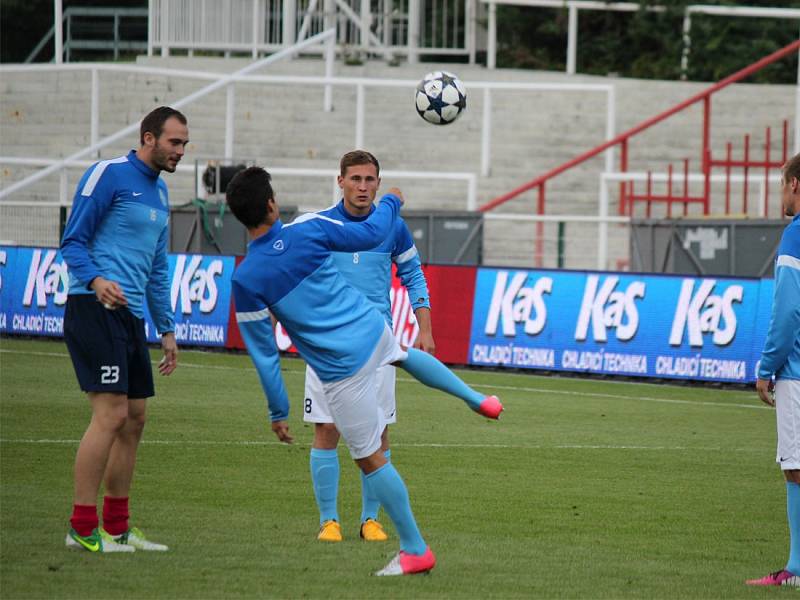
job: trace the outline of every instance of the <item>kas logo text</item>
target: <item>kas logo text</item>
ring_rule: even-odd
[[[171,286],[171,303],[173,310],[177,311],[178,300],[180,297],[180,309],[183,314],[187,315],[192,313],[192,305],[198,303],[201,313],[211,313],[217,305],[218,293],[216,278],[222,274],[224,269],[223,261],[219,259],[211,260],[205,268],[201,268],[203,257],[198,255],[190,256],[180,254],[176,258],[176,263]]]
[[[711,333],[714,344],[724,346],[732,342],[736,333],[737,317],[732,305],[743,301],[743,285],[731,285],[720,295],[712,294],[717,282],[713,279],[703,279],[697,291],[694,290],[695,279],[684,279],[682,285],[672,325],[669,342],[673,346],[681,346],[686,331],[690,347],[703,347],[703,334]]]
[[[632,281],[625,289],[615,290],[620,278],[616,276],[609,276],[600,284],[601,277],[597,275],[588,275],[584,290],[584,294],[574,336],[577,341],[585,341],[588,335],[589,324],[591,323],[594,342],[606,342],[608,329],[614,329],[617,340],[624,341],[632,339],[637,331],[639,323],[639,313],[635,302],[636,298],[645,298],[646,284],[641,281]]]
[[[524,324],[524,332],[529,335],[536,335],[540,333],[546,324],[547,316],[547,309],[544,299],[544,294],[551,294],[553,282],[551,277],[541,277],[530,287],[524,285],[529,279],[528,274],[524,272],[517,272],[508,282],[509,272],[505,271],[498,271],[485,327],[485,334],[493,336],[497,334],[498,327],[501,323],[503,336],[516,337],[516,327],[518,323]]]

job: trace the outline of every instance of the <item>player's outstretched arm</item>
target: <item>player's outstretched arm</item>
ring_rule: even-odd
[[[385,240],[390,235],[403,202],[401,197],[388,193],[382,197],[377,209],[365,220],[360,222],[343,222],[330,219],[315,219],[315,223],[323,230],[327,242],[327,246],[330,250],[342,252],[352,252],[368,250],[373,248]],[[392,189],[400,192],[397,188]]]
[[[233,288],[237,322],[248,352],[255,367],[263,390],[267,399],[270,421],[273,423],[286,420],[289,413],[289,401],[280,368],[280,359],[272,324],[270,311],[241,283],[234,277]]]

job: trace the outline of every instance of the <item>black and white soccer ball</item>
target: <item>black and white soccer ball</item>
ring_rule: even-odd
[[[446,125],[455,121],[466,110],[466,91],[463,84],[456,75],[446,71],[436,71],[426,75],[420,82],[416,89],[415,100],[417,112],[425,121],[437,125]]]

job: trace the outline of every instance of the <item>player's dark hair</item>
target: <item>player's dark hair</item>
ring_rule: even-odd
[[[187,118],[179,111],[167,106],[162,106],[155,109],[145,116],[141,123],[140,130],[140,144],[144,146],[144,137],[147,132],[152,133],[157,140],[159,138],[163,130],[164,123],[170,118],[174,117],[178,119],[183,125],[187,125]]]
[[[270,182],[271,178],[270,174],[261,167],[254,166],[243,170],[235,175],[226,188],[226,199],[229,207],[236,218],[246,227],[252,229],[266,223],[267,217],[267,201],[274,198],[274,193]]]
[[[380,176],[380,167],[377,159],[369,152],[362,150],[355,150],[345,154],[340,161],[340,173],[342,177],[344,177],[348,168],[351,166],[371,164],[375,166],[376,170],[376,175]]]
[[[800,180],[800,154],[795,155],[795,156],[788,160],[783,169],[783,178],[784,182],[789,183],[793,177]]]

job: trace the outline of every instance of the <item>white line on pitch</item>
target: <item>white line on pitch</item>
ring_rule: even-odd
[[[772,410],[771,407],[758,403],[755,394],[753,403],[726,403],[702,401],[673,399],[592,392],[513,386],[471,383],[472,387],[493,390],[504,390],[542,394],[555,394],[560,395],[636,401],[723,408],[739,408],[761,410]],[[237,367],[221,365],[209,365],[181,362],[180,367],[203,369],[242,371],[254,371],[254,367]],[[65,353],[43,352],[0,349],[0,353],[22,354],[66,358],[70,356]],[[305,374],[305,370],[283,369],[282,373],[293,374]],[[405,383],[416,383],[416,379],[405,377],[397,377],[397,381]],[[151,363],[157,364],[158,360]]]
[[[472,444],[446,443],[399,443],[393,442],[393,447],[457,449],[513,449],[546,450],[550,449],[565,450],[610,450],[665,451],[718,452],[722,451],[745,452],[763,452],[764,448],[734,448],[679,446],[614,445],[610,444]],[[189,446],[286,446],[283,442],[265,440],[261,441],[242,440],[236,441],[193,440],[142,440],[141,444],[150,445]],[[0,444],[29,444],[76,445],[81,441],[77,439],[0,439]],[[297,443],[291,444],[300,447],[310,447],[309,443]]]

